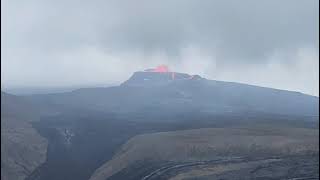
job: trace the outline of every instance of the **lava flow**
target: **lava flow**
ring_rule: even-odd
[[[171,79],[174,80],[176,79],[176,73],[169,70],[168,66],[164,65],[160,65],[155,68],[143,70],[146,72],[164,73],[171,73]],[[190,80],[195,78],[195,76],[193,75],[188,75],[190,76],[184,79],[190,79]]]
[[[151,70],[151,72],[156,72],[165,73],[170,72],[168,66],[164,65],[160,65],[158,66],[154,69]]]

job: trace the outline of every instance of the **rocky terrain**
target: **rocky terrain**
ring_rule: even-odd
[[[40,120],[40,116],[35,106],[29,102],[22,98],[1,92],[1,97],[1,180],[23,180],[29,175],[40,165],[46,161],[47,140],[39,134],[32,126],[32,122]]]
[[[121,171],[127,168],[133,167],[140,162],[147,162],[146,167],[140,166],[140,171],[144,168],[149,168],[151,163],[155,167],[159,164],[166,164],[166,162],[177,163],[206,161],[215,159],[221,157],[226,159],[232,157],[245,157],[273,159],[271,157],[280,157],[310,155],[318,155],[319,151],[319,129],[297,128],[280,128],[264,126],[265,127],[213,128],[158,133],[139,135],[129,140],[117,153],[113,158],[95,172],[90,180],[118,179],[116,173],[121,174]],[[251,165],[243,160],[235,164],[228,164],[229,168],[241,169]],[[131,178],[136,172],[134,167],[131,172],[127,169],[126,176]],[[185,174],[176,175],[176,179],[183,176],[190,177]],[[210,169],[204,170],[198,170],[203,171],[202,176],[206,171],[210,175]],[[253,161],[256,166],[264,163],[257,162]],[[141,174],[146,175],[151,171],[147,171]],[[211,170],[212,175],[217,171]]]
[[[225,179],[232,180],[241,179],[245,180],[250,179],[319,179],[319,155],[306,155],[304,156],[273,157],[262,159],[239,159],[231,161],[212,163],[181,169],[175,169],[162,175],[154,176],[153,179],[168,179],[172,180],[185,179],[191,180],[192,179],[202,180],[221,179]]]

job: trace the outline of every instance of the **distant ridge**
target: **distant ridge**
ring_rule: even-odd
[[[185,114],[191,112],[215,114],[225,114],[229,115],[240,114],[245,117],[249,113],[260,114],[258,113],[269,114],[318,117],[319,113],[319,98],[314,96],[306,95],[301,93],[290,91],[257,86],[246,84],[205,79],[197,75],[190,75],[186,73],[175,72],[164,66],[157,66],[159,67],[135,72],[130,78],[119,86],[108,87],[104,88],[91,88],[79,89],[71,92],[42,95],[34,95],[29,97],[33,101],[48,104],[54,108],[88,109],[97,111],[119,113],[131,113],[140,112],[144,115],[158,113],[162,115],[175,114]]]

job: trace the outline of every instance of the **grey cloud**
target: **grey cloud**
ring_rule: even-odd
[[[246,0],[229,0],[225,1],[219,0],[214,1],[208,0],[199,1],[193,0],[186,1],[180,0],[171,1],[167,0],[159,1],[149,1],[145,0],[133,1],[63,1],[33,1],[23,3],[9,1],[12,7],[10,14],[16,14],[16,20],[21,22],[20,27],[24,32],[20,33],[29,45],[55,49],[73,48],[74,46],[89,45],[110,48],[116,50],[125,50],[135,48],[149,52],[155,50],[177,53],[186,44],[194,44],[210,51],[214,48],[222,59],[229,57],[241,59],[256,59],[278,49],[296,48],[300,46],[313,46],[317,44],[318,30],[318,1],[314,0],[303,1],[299,0],[264,1]],[[34,22],[23,23],[30,15]],[[31,4],[23,8],[25,4]]]
[[[117,66],[120,75],[108,76],[114,78],[123,79],[127,72],[139,67],[155,64],[162,61],[174,66],[186,64],[184,50],[193,47],[201,49],[200,58],[205,54],[210,73],[203,73],[213,77],[231,71],[236,71],[237,76],[248,69],[253,68],[258,68],[277,63],[284,67],[294,67],[299,65],[300,58],[295,58],[300,50],[306,48],[312,50],[312,58],[318,56],[319,40],[319,0],[271,0],[267,1],[245,0],[163,0],[159,1],[141,0],[136,1],[124,0],[100,0],[88,1],[70,0],[66,1],[58,0],[32,0],[28,1],[8,0],[3,2],[4,13],[2,14],[3,26],[2,34],[5,54],[3,63],[8,66],[9,76],[16,76],[18,70],[12,65],[22,61],[28,61],[29,73],[34,71],[40,73],[36,67],[49,66],[54,67],[62,72],[72,73],[75,78],[69,81],[81,81],[76,78],[78,69],[71,68],[59,59],[65,59],[66,53],[72,62],[76,63],[80,61],[72,58],[86,57],[90,59],[83,66],[88,63],[102,63],[103,67],[108,65]],[[83,55],[83,49],[92,49],[105,61],[94,60],[98,55],[87,54]],[[138,54],[136,58],[128,58],[127,53]],[[318,65],[318,59],[311,59],[312,66]],[[163,55],[161,60],[153,60],[159,53]],[[47,76],[56,77],[53,71],[49,71]],[[22,53],[27,58],[21,59]],[[106,57],[117,60],[104,59]],[[284,68],[285,74],[289,70]],[[105,71],[111,71],[107,67]],[[278,58],[274,59],[276,53]],[[92,68],[97,66],[91,64]],[[10,77],[6,74],[8,81]]]

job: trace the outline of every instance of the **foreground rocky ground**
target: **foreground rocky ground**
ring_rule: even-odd
[[[33,105],[21,98],[11,95],[5,93],[1,93],[1,180],[23,180],[28,176],[39,166],[46,161],[47,144],[48,144],[47,140],[38,133],[32,126],[32,122],[40,120],[40,116]]]
[[[236,180],[241,179],[245,180],[252,179],[274,180],[283,179],[319,179],[319,156],[314,154],[314,155],[270,157],[266,158],[238,157],[220,157],[215,160],[190,162],[171,162],[153,163],[145,161],[143,162],[138,162],[133,165],[110,177],[107,179],[116,180],[127,179],[132,180],[136,179],[149,180],[179,180],[183,179],[190,180],[213,180],[217,179]]]
[[[90,179],[97,180],[113,179],[117,180],[126,179],[190,179],[238,179],[242,176],[244,179],[265,178],[277,179],[286,178],[312,177],[315,178],[319,176],[318,168],[319,164],[318,158],[319,154],[319,129],[260,126],[250,126],[246,127],[210,128],[148,134],[137,136],[129,140],[113,158],[97,170]]]

